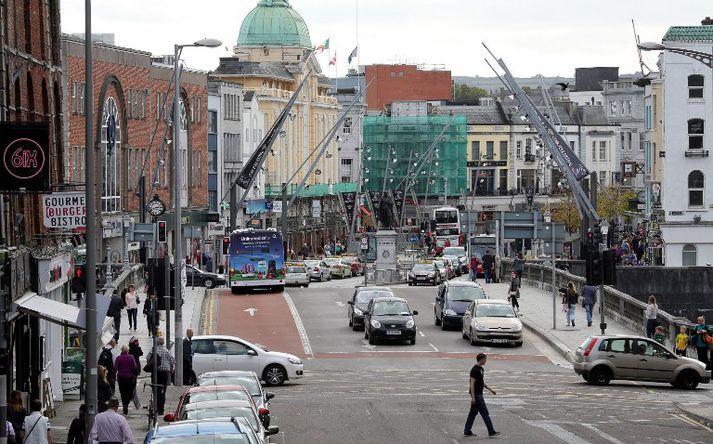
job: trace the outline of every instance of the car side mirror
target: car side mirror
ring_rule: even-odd
[[[257,352],[256,351],[252,349],[248,349],[247,354],[247,355],[252,356],[257,356]]]
[[[418,315],[418,311],[414,310],[412,313],[413,316]]]
[[[271,392],[265,392],[265,400],[268,401],[271,399],[273,399],[275,396],[275,394]]]
[[[175,419],[174,414],[170,413],[166,413],[163,417],[163,420],[166,422],[173,422]]]
[[[275,426],[270,426],[266,428],[265,435],[270,436],[279,433],[279,427]]]
[[[351,301],[347,301],[347,304],[350,305],[354,305],[354,302],[350,300]]]

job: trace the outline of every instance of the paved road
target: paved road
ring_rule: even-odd
[[[623,443],[647,441],[653,443],[683,442],[704,443],[713,441],[713,431],[691,423],[677,413],[674,403],[710,400],[711,392],[707,387],[691,393],[675,390],[668,385],[624,383],[601,387],[590,386],[572,372],[568,364],[537,337],[526,332],[523,347],[472,347],[455,331],[443,331],[433,323],[434,287],[393,287],[397,296],[404,297],[419,314],[416,318],[420,331],[416,345],[389,344],[368,346],[361,332],[354,332],[347,326],[346,303],[360,278],[312,284],[309,289],[287,289],[285,294],[232,295],[227,291],[218,292],[213,303],[218,333],[233,334],[264,344],[272,349],[294,353],[305,358],[305,378],[273,389],[277,396],[272,402],[273,423],[282,429],[272,440],[277,443],[308,443],[325,442],[358,443],[369,442],[410,443],[473,442],[479,438],[463,438],[462,429],[468,406],[467,375],[477,352],[484,351],[491,357],[487,365],[487,380],[499,393],[487,398],[496,427],[504,433],[501,442],[566,443]],[[482,436],[486,433],[479,418],[474,431]]]

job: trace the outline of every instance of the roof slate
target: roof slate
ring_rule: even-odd
[[[270,77],[287,80],[294,80],[294,78],[289,72],[284,64],[280,63],[257,62],[241,61],[232,57],[220,58],[220,62],[214,73],[220,75],[236,75],[250,77]]]
[[[700,26],[671,26],[662,39],[664,41],[693,42],[709,42],[713,41],[713,25],[702,25]]]

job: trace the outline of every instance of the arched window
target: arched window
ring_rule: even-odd
[[[701,99],[703,98],[704,80],[704,75],[695,74],[688,77],[688,92],[689,98]]]
[[[698,149],[702,149],[703,147],[704,124],[704,120],[699,118],[688,119],[688,149],[691,150]]]
[[[682,266],[697,266],[697,249],[695,245],[689,244],[685,244],[682,250]]]
[[[102,212],[118,212],[121,208],[120,168],[121,142],[121,117],[115,100],[111,95],[105,101],[102,113],[101,128],[101,156],[103,156],[103,168],[104,184],[102,190]]]
[[[32,18],[31,1],[29,0],[24,0],[24,16],[25,38],[25,49],[26,53],[31,54],[32,52],[32,29],[31,16]]]
[[[695,171],[690,172],[688,176],[689,204],[688,202],[688,207],[703,207],[704,201],[704,176],[702,172],[698,170],[693,170]]]

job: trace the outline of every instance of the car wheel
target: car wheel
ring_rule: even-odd
[[[412,282],[408,282],[408,286],[413,286],[413,283]]]
[[[231,287],[231,293],[235,295],[239,294],[240,292],[240,291],[239,287]]]
[[[443,321],[443,319],[441,319],[440,326],[441,326],[441,330],[445,331],[447,329],[446,325]]]
[[[203,286],[208,289],[211,289],[215,287],[215,283],[214,279],[210,278],[205,278],[203,281]]]
[[[434,309],[434,323],[436,326],[440,326],[441,325],[441,321],[438,318]]]
[[[410,345],[415,345],[416,343],[416,337],[414,336],[415,337],[411,338],[409,342],[410,342]]]
[[[474,336],[471,327],[469,334],[469,341],[471,346],[475,346],[477,343],[478,342],[474,340]]]
[[[355,324],[353,322],[353,318],[351,315],[349,318],[348,326],[351,327]]]
[[[327,277],[327,281],[331,281],[332,278],[331,273],[332,272],[330,272]]]
[[[353,324],[352,327],[353,331],[357,331],[359,330],[359,326],[355,324]]]
[[[287,375],[285,370],[282,366],[275,364],[270,364],[263,372],[263,379],[267,385],[271,386],[275,386],[282,385],[287,379]]]
[[[691,370],[686,370],[680,373],[676,381],[678,387],[688,390],[693,390],[698,386],[700,379],[699,375],[695,371]]]
[[[589,376],[588,382],[594,385],[607,385],[611,380],[613,376],[612,371],[607,367],[601,365],[596,367],[590,371]]]
[[[375,345],[376,343],[376,338],[372,335],[368,335],[368,343],[371,345]]]
[[[468,337],[466,333],[464,332],[462,332],[462,338],[466,340],[468,339]]]
[[[583,379],[588,382],[589,382],[589,378],[588,375],[584,374],[582,374]]]

